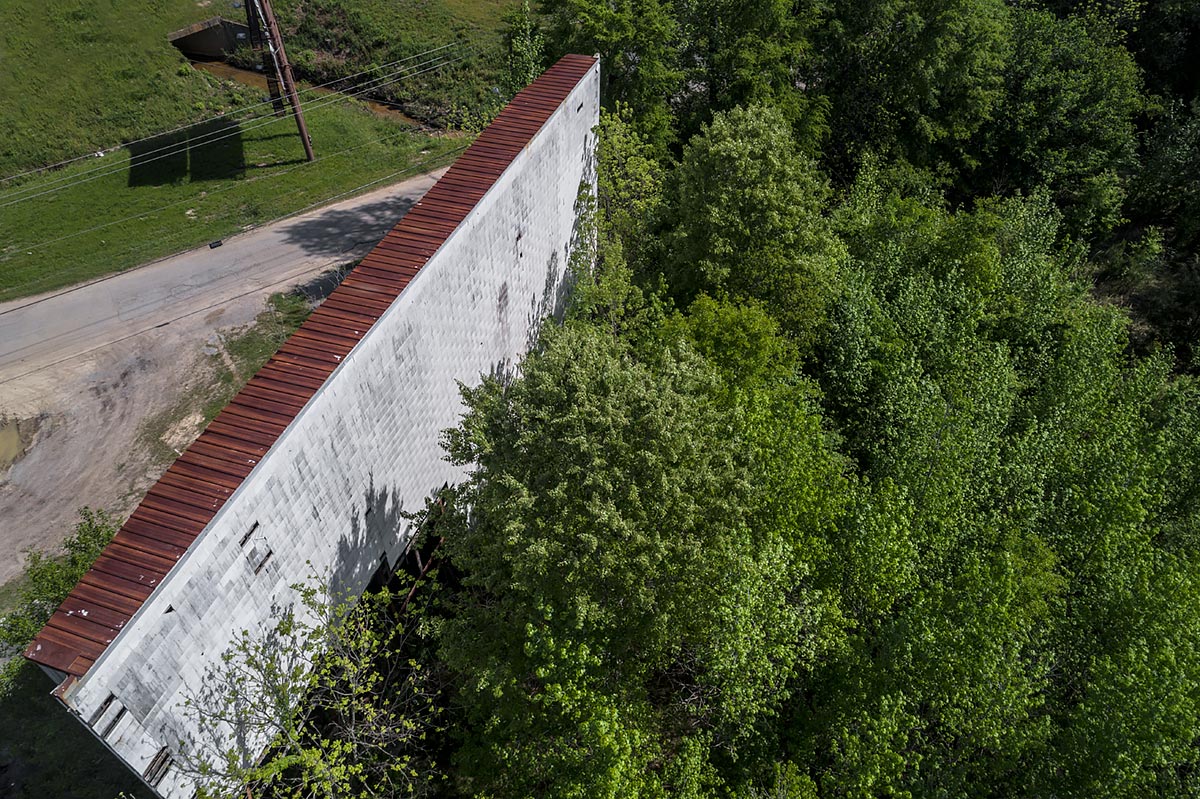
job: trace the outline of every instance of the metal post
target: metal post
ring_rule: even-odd
[[[273,55],[264,40],[259,13],[253,0],[246,0],[245,7],[251,48],[258,56],[261,62],[264,75],[267,82],[268,92],[276,116],[283,116],[286,112],[280,88],[280,79]]]
[[[315,160],[311,142],[301,108],[291,68],[286,56],[279,27],[270,5],[270,0],[253,0],[262,13],[268,31],[268,45],[277,62],[287,95],[293,110],[308,162]]]

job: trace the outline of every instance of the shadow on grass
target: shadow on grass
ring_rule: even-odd
[[[122,792],[138,799],[153,799],[153,794],[129,771],[60,704],[49,695],[54,686],[51,680],[34,665],[27,662],[20,671],[10,695],[0,699],[0,795],[8,799],[115,799]]]
[[[127,145],[131,157],[128,181],[129,187],[169,185],[187,181],[194,182],[231,179],[243,176],[246,167],[241,128],[236,122],[221,118],[192,126],[183,131],[160,136]]]

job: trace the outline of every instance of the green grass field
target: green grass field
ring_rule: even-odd
[[[116,4],[99,0],[57,0],[51,4],[29,0],[6,0],[0,9],[0,119],[5,135],[0,138],[0,177],[111,146],[231,108],[240,98],[185,67],[184,58],[166,41],[166,33],[214,14],[194,0],[163,0],[154,3]]]
[[[246,98],[186,66],[184,57],[166,41],[168,32],[216,15],[240,21],[246,13],[230,0],[158,0],[152,3],[118,3],[107,0],[6,0],[0,4],[0,138],[0,178],[112,146],[237,107]],[[478,53],[475,58],[387,89],[394,98],[405,98],[433,116],[453,102],[466,102],[487,92],[503,11],[515,0],[281,0],[275,4],[300,77],[323,80],[455,42],[465,44]]]
[[[308,164],[291,117],[241,126],[226,124],[209,126],[210,139],[194,139],[191,146],[154,153],[163,144],[157,140],[144,144],[138,154],[125,149],[101,158],[92,158],[0,192],[0,300],[36,294],[139,265],[147,261],[236,233],[250,226],[302,209],[376,181],[397,179],[441,165],[465,144],[462,138],[422,135],[341,100],[307,115],[318,160]]]
[[[152,4],[120,4],[88,0],[67,0],[50,4],[13,0],[0,5],[0,153],[0,301],[37,294],[113,273],[232,234],[353,191],[443,165],[466,142],[461,138],[419,133],[347,99],[310,98],[307,117],[318,160],[308,165],[291,118],[242,120],[265,112],[259,92],[196,70],[165,40],[168,32],[209,16],[244,17],[230,0],[161,0]],[[505,2],[342,0],[286,0],[276,5],[299,72],[321,82],[451,43],[456,60],[385,86],[381,92],[424,120],[442,120],[487,101],[496,54]],[[50,171],[24,176],[28,169],[101,151],[104,156],[86,157]],[[144,136],[198,122],[195,126],[167,137],[140,141]]]

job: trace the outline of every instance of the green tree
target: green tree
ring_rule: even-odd
[[[824,647],[835,612],[816,584],[821,532],[830,523],[840,465],[825,446],[808,387],[779,379],[794,368],[769,319],[759,312],[710,305],[703,314],[642,331],[633,342],[617,339],[604,327],[578,322],[546,330],[539,349],[524,362],[521,377],[509,385],[491,379],[463,394],[470,412],[446,440],[454,462],[475,465],[470,480],[457,489],[445,542],[464,583],[442,638],[441,654],[456,674],[467,716],[465,742],[457,762],[467,791],[498,796],[706,795],[731,776],[719,764],[747,758],[783,699],[787,675],[807,666]],[[786,362],[769,376],[717,367],[695,349],[688,331],[703,328],[702,348],[720,360],[739,343],[761,342],[764,362]]]
[[[529,0],[523,0],[521,6],[505,15],[506,32],[505,30],[506,66],[503,77],[504,83],[503,89],[506,97],[511,97],[534,81],[542,72],[546,42],[537,21],[531,10]]]
[[[1003,74],[1010,57],[1010,10],[1002,0],[875,0],[866,3],[836,0],[828,5],[827,19],[814,32],[815,64],[811,80],[814,89],[827,96],[830,102],[831,150],[826,155],[840,180],[849,179],[849,172],[866,153],[882,153],[890,158],[899,157],[925,168],[946,161],[957,168],[975,157],[967,143],[995,113],[1004,93]]]
[[[1200,98],[1200,77],[1191,66],[1200,60],[1200,7],[1189,0],[1156,0],[1145,4],[1130,35],[1129,45],[1145,74],[1148,88],[1165,98],[1190,103]]]
[[[601,72],[601,98],[610,109],[619,101],[628,104],[633,110],[637,128],[655,148],[656,152],[663,153],[673,137],[670,100],[682,87],[684,74],[679,63],[679,26],[673,3],[668,0],[545,0],[540,7],[549,20],[549,36],[555,55],[570,52],[599,54],[603,64]]]
[[[670,279],[677,296],[687,299],[703,292],[734,298],[760,300],[804,349],[812,346],[823,330],[826,307],[834,293],[843,252],[822,210],[829,191],[814,162],[799,152],[783,114],[770,107],[754,106],[719,114],[687,146],[675,175],[674,229],[671,234]]]
[[[31,549],[25,551],[26,561],[16,605],[12,611],[0,618],[0,657],[14,656],[23,650],[50,618],[118,530],[116,523],[107,513],[84,507],[79,510],[79,519],[72,534],[62,544],[63,553],[46,553]],[[14,677],[22,662],[18,657],[6,662],[0,676],[0,694],[7,693]]]
[[[1179,549],[1195,528],[1193,467],[1199,422],[1188,381],[1173,387],[1163,357],[1130,364],[1123,352],[1128,336],[1121,314],[1087,300],[1056,244],[1058,216],[1046,197],[985,203],[972,212],[949,213],[939,202],[891,191],[867,172],[836,217],[850,254],[847,285],[831,309],[831,331],[817,361],[829,415],[859,468],[854,501],[831,546],[850,638],[794,692],[792,748],[826,795],[1157,795],[1187,791],[1197,754],[1196,662],[1191,653],[1197,606],[1177,599],[1196,574],[1194,556]]]
[[[337,600],[313,585],[295,585],[296,603],[275,608],[271,622],[261,630],[243,632],[206,673],[203,685],[186,699],[185,712],[194,723],[197,735],[181,744],[181,765],[197,784],[200,797],[237,797],[248,784],[280,798],[418,796],[428,793],[440,777],[432,760],[433,736],[441,730],[437,686],[425,663],[413,656],[421,635],[418,608],[385,588],[352,601]],[[429,584],[425,584],[422,606],[428,603]]]
[[[686,87],[679,101],[682,117],[680,126],[683,137],[691,137],[716,113],[747,105],[771,105],[781,111],[804,141],[806,151],[814,152],[824,128],[824,106],[821,98],[813,98],[799,88],[810,55],[809,34],[818,17],[816,4],[798,4],[774,0],[735,2],[728,0],[700,0],[680,5],[679,16],[683,37],[681,60],[686,66]]]
[[[656,158],[652,147],[632,124],[632,108],[619,102],[613,111],[602,110],[598,129],[597,162],[597,235],[601,246],[600,259],[618,258],[636,272],[646,269],[656,250],[656,239],[664,209],[664,192],[665,170]]]
[[[1043,185],[1049,188],[1056,203],[1064,212],[1064,233],[1086,239],[1107,233],[1119,221],[1127,173],[1135,165],[1136,147],[1134,119],[1143,106],[1138,68],[1111,25],[1096,17],[1058,19],[1051,13],[1026,7],[1013,10],[1013,59],[1004,74],[1004,97],[981,136],[979,168],[969,175],[966,186],[972,195],[1032,191]]]

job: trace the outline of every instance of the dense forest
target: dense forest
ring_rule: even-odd
[[[468,412],[444,444],[471,477],[428,503],[405,580],[348,611],[306,590],[314,625],[288,613],[266,638],[245,637],[212,680],[235,713],[247,672],[296,678],[272,694],[278,749],[260,764],[220,738],[191,762],[215,795],[248,781],[274,796],[681,797],[1200,797],[1200,35],[1200,5],[1186,0],[822,0],[544,0],[537,16],[511,18],[509,72],[533,72],[566,51],[601,54],[604,109],[599,130],[598,196],[579,205],[585,226],[567,318],[547,325],[518,375],[463,390]]]
[[[307,733],[293,727],[285,757],[251,773],[284,794],[438,794],[489,797],[1196,796],[1200,791],[1200,410],[1195,349],[1200,290],[1199,6],[1189,3],[889,0],[861,3],[546,0],[538,29],[514,25],[511,60],[543,63],[563,52],[601,53],[605,110],[599,131],[598,198],[580,207],[593,233],[577,258],[572,305],[562,324],[549,324],[518,375],[464,391],[469,413],[445,438],[448,454],[472,474],[428,506],[422,578],[378,629],[404,632],[402,648],[380,658],[381,637],[358,632],[362,611],[303,635],[325,665],[305,688]],[[355,724],[334,684],[364,685],[383,660],[391,688],[356,698],[389,723]],[[262,643],[245,641],[233,662],[263,663]]]
[[[604,85],[593,269],[580,269],[569,319],[547,329],[517,379],[466,391],[469,415],[446,439],[450,456],[475,470],[435,513],[447,560],[434,650],[444,675],[453,751],[444,764],[453,793],[490,797],[717,796],[1196,796],[1200,790],[1200,393],[1196,384],[1200,222],[1200,6],[1186,2],[1008,2],[985,0],[778,2],[546,0],[546,53],[600,52]]]
[[[1200,105],[1197,101],[1200,7],[1186,2],[827,1],[822,3],[546,0],[538,26],[512,25],[509,68],[531,68],[567,51],[601,54],[605,108],[599,130],[598,197],[580,207],[592,233],[575,264],[572,306],[561,324],[548,324],[518,376],[464,391],[469,413],[445,438],[449,456],[473,471],[427,508],[420,579],[379,629],[404,631],[404,646],[385,659],[393,688],[358,699],[388,721],[355,731],[343,700],[311,703],[285,751],[310,753],[307,765],[276,759],[251,774],[290,796],[334,784],[337,795],[431,793],[487,797],[1194,796],[1200,793],[1200,399],[1196,339],[1200,298]],[[350,618],[290,633],[337,653],[303,689],[311,697],[377,672],[379,636],[359,633],[366,602]],[[263,662],[263,644],[246,640],[233,662]]]

